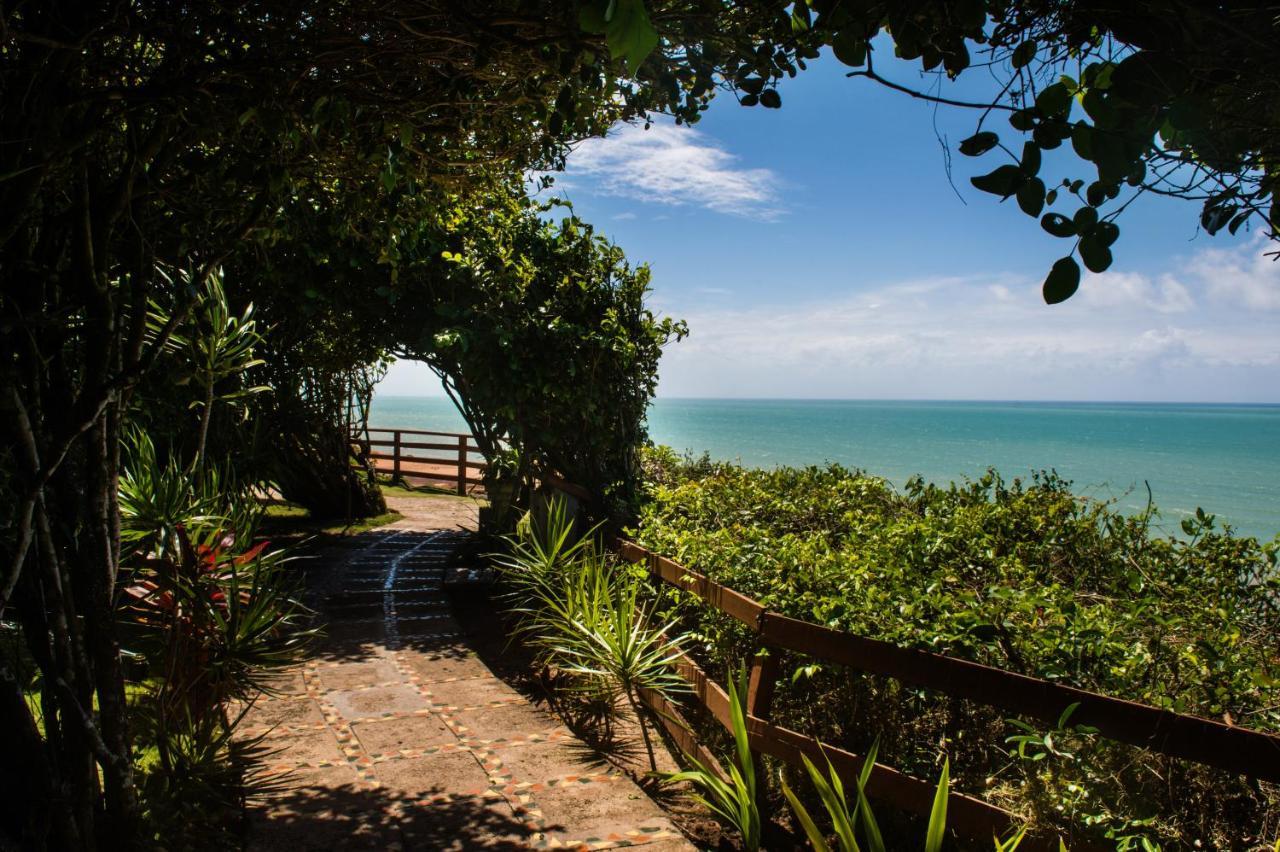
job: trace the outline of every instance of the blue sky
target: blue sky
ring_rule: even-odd
[[[1017,208],[971,188],[967,178],[1000,164],[996,151],[976,160],[954,155],[952,189],[935,129],[954,146],[973,131],[974,113],[921,103],[863,80],[845,79],[845,67],[826,57],[781,87],[782,109],[744,108],[722,95],[695,130],[658,122],[651,131],[625,126],[577,148],[553,190],[626,250],[630,259],[653,267],[653,308],[690,321],[691,336],[668,350],[662,363],[659,397],[737,397],[1146,400],[1280,402],[1280,266],[1261,255],[1269,247],[1255,234],[1210,237],[1197,231],[1194,205],[1155,197],[1141,199],[1124,214],[1114,267],[1102,276],[1087,275],[1080,292],[1063,306],[1044,306],[1038,291],[1045,271],[1070,245],[1046,234]],[[380,391],[389,394],[438,394],[438,385],[421,365],[396,364]],[[1084,175],[1070,156],[1046,157],[1045,181]],[[877,67],[905,84],[928,85],[910,67],[880,62]],[[987,83],[978,70],[964,86],[947,86],[950,97],[978,97]]]

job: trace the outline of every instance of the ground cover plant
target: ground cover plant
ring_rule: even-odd
[[[1280,730],[1280,680],[1277,545],[1234,535],[1202,512],[1181,522],[1177,537],[1158,532],[1154,510],[1126,518],[1109,505],[1073,496],[1069,483],[1050,473],[1008,483],[992,472],[968,483],[939,487],[915,480],[899,491],[875,477],[839,467],[754,470],[656,451],[647,456],[652,498],[635,532],[638,542],[759,600],[771,609],[821,624],[1261,730]],[[786,676],[774,701],[779,722],[862,754],[879,737],[881,761],[923,777],[936,776],[940,750],[949,760],[954,788],[986,798],[1064,836],[1138,848],[1143,839],[1172,848],[1197,842],[1209,848],[1250,848],[1274,839],[1280,790],[1103,740],[1064,717],[1053,730],[1005,719],[999,711],[785,654]],[[682,616],[703,661],[722,673],[755,650],[744,630],[694,601],[671,592],[672,614]]]

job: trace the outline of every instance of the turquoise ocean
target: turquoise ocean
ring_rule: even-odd
[[[1009,478],[1051,468],[1074,483],[1075,492],[1099,499],[1114,499],[1121,510],[1136,511],[1146,505],[1148,484],[1167,530],[1176,531],[1182,518],[1199,507],[1234,526],[1238,533],[1269,539],[1280,533],[1280,405],[794,400],[658,399],[652,405],[648,422],[653,441],[673,448],[761,467],[835,462],[864,470],[900,485],[914,474],[939,483],[975,478],[992,466]],[[371,425],[455,431],[465,430],[464,421],[446,398],[378,396],[373,403]]]

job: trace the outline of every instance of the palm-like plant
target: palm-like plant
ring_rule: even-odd
[[[601,525],[597,524],[582,535],[576,535],[576,524],[562,499],[554,498],[548,502],[544,516],[540,520],[530,513],[521,520],[514,535],[504,537],[507,552],[493,555],[494,561],[517,600],[528,597],[536,588],[558,585],[574,572],[578,559],[597,549],[595,536]]]
[[[735,682],[731,680],[729,686],[731,732],[734,739],[735,750],[726,779],[692,755],[687,756],[694,769],[666,775],[664,779],[672,783],[686,781],[701,789],[701,794],[695,795],[696,799],[740,833],[745,851],[752,852],[761,849],[762,825],[757,796],[757,783],[754,759],[750,748],[744,707],[747,688],[747,678],[744,670]]]
[[[230,700],[251,700],[266,689],[269,671],[296,661],[312,633],[300,624],[307,611],[290,593],[282,552],[267,553],[265,541],[239,554],[225,550],[229,537],[214,529],[194,541],[181,526],[176,530],[177,552],[150,559],[137,569],[125,591],[129,604],[125,611],[137,648],[158,670],[156,702],[161,721],[185,716],[222,718]]]
[[[621,566],[594,544],[595,526],[585,536],[575,537],[574,523],[561,500],[552,500],[541,522],[527,516],[513,536],[508,538],[509,552],[495,558],[511,591],[512,611],[521,616],[517,630],[538,651],[543,663],[573,677],[575,691],[601,701],[614,710],[623,702],[638,721],[651,768],[656,770],[656,756],[639,695],[646,689],[666,696],[688,688],[672,666],[684,654],[681,637],[671,638],[674,625],[657,623],[654,603],[645,604],[642,578],[629,568]]]
[[[125,442],[125,463],[119,482],[119,500],[122,541],[143,556],[177,556],[177,528],[184,527],[189,535],[199,536],[212,529],[235,533],[243,542],[250,539],[263,511],[261,503],[253,495],[255,484],[239,482],[227,470],[211,464],[196,472],[186,470],[172,457],[162,461],[150,437],[144,431],[136,430],[128,435]]]
[[[131,649],[147,662],[157,679],[153,697],[161,730],[166,719],[180,725],[183,716],[224,718],[230,700],[250,700],[267,687],[268,671],[296,660],[311,633],[301,623],[307,612],[293,595],[283,551],[268,552],[265,542],[249,546],[262,507],[248,491],[214,466],[187,472],[174,458],[161,462],[149,436],[136,432],[127,444],[127,461],[120,485],[121,539],[132,550],[122,561],[129,571],[123,584],[127,606],[121,612]]]
[[[604,554],[586,553],[577,561],[578,574],[559,590],[542,583],[533,590],[534,606],[526,610],[528,629],[548,662],[576,679],[576,689],[613,707],[624,701],[638,722],[652,769],[656,771],[656,756],[639,697],[643,690],[668,695],[688,689],[673,667],[684,652],[680,638],[669,638],[673,625],[656,623],[653,603],[647,605],[641,600],[642,582],[633,573],[614,564]]]
[[[186,326],[171,333],[164,347],[183,363],[184,373],[178,380],[178,384],[194,384],[199,394],[190,407],[201,409],[196,448],[192,460],[193,470],[202,464],[214,405],[219,402],[234,404],[252,395],[268,390],[267,386],[218,387],[221,383],[265,362],[253,354],[262,341],[262,334],[257,330],[254,305],[248,305],[239,317],[230,310],[223,285],[222,269],[205,275],[191,320]],[[169,319],[167,312],[153,301],[148,321],[154,332],[164,327]],[[159,270],[162,276],[170,278],[164,270]]]

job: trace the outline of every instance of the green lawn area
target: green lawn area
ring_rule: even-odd
[[[379,479],[380,488],[384,496],[445,498],[460,500],[476,500],[483,505],[486,501],[480,498],[469,496],[458,495],[455,491],[428,485],[413,486],[405,484],[394,484],[388,479]]]
[[[341,537],[359,534],[396,521],[403,517],[399,512],[391,511],[372,517],[349,521],[318,520],[312,519],[306,509],[295,504],[277,501],[268,504],[259,527],[259,533],[275,541],[320,537]]]

